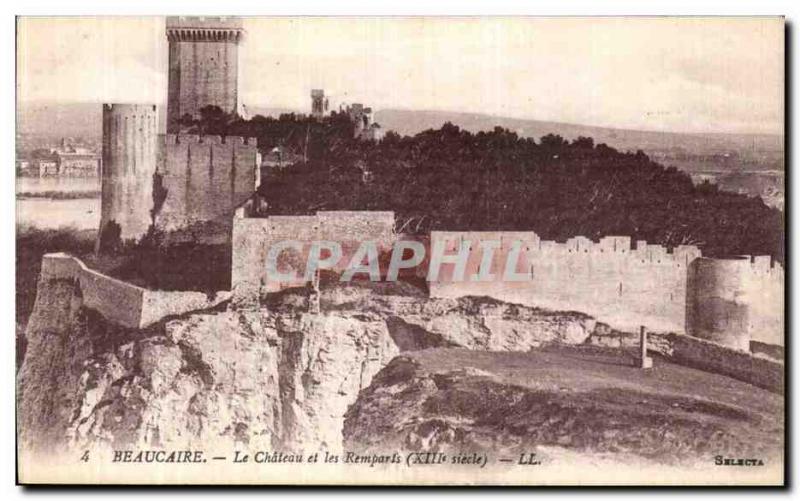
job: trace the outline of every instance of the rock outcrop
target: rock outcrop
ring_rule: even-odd
[[[629,372],[635,335],[617,332],[578,312],[555,312],[509,304],[485,298],[431,299],[354,287],[323,289],[317,313],[308,313],[308,302],[301,290],[277,295],[268,304],[245,307],[228,304],[162,321],[142,330],[122,327],[87,308],[74,281],[64,278],[40,279],[36,304],[26,330],[27,345],[18,375],[18,420],[22,452],[52,455],[89,449],[172,448],[295,450],[368,449],[381,444],[427,451],[450,445],[516,449],[541,444],[582,447],[608,452],[615,448],[635,450],[623,442],[631,422],[652,423],[633,434],[653,445],[654,453],[674,457],[681,447],[657,449],[684,416],[665,421],[659,416],[663,409],[711,409],[701,401],[635,393],[637,371],[613,377],[607,388],[575,393],[594,373],[563,376],[586,364],[578,358],[565,358],[566,368],[555,383],[549,373],[528,374],[538,360],[510,360],[510,368],[518,371],[498,379],[495,365],[478,363],[482,358],[546,353],[551,346],[606,350],[628,359],[605,364]],[[764,420],[776,434],[781,427],[767,417],[781,415],[777,407],[763,416],[726,404],[711,411],[730,416],[750,431],[750,424]],[[653,335],[653,350],[680,363],[684,336]],[[701,439],[717,445],[715,437],[738,437],[727,423],[711,426],[701,418],[686,427],[699,426]],[[418,363],[417,354],[432,352],[442,356],[438,370]],[[656,402],[631,415],[613,409],[639,400]],[[544,387],[526,388],[527,381],[551,381]],[[758,372],[768,361],[756,359],[751,370]],[[774,407],[777,392],[763,401]],[[597,434],[602,432],[605,446],[597,446]]]
[[[40,282],[37,302],[26,331],[28,346],[18,377],[20,439],[26,450],[53,453],[90,448],[166,447],[170,448],[243,446],[287,450],[301,447],[341,449],[344,414],[375,374],[400,352],[436,347],[459,347],[482,350],[526,350],[548,342],[579,343],[589,336],[594,324],[590,317],[573,313],[560,314],[475,298],[429,301],[411,297],[371,294],[357,288],[329,293],[319,314],[306,313],[291,295],[282,298],[269,309],[237,309],[225,304],[205,312],[189,314],[139,330],[120,327],[85,306],[75,283],[67,279],[50,279]],[[331,293],[347,301],[332,301]]]

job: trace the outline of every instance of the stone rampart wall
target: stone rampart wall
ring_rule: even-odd
[[[213,295],[192,291],[156,291],[142,288],[100,273],[88,267],[80,260],[63,252],[43,255],[41,270],[42,284],[51,279],[74,280],[80,289],[84,306],[97,312],[110,321],[129,328],[144,328],[170,316],[178,315],[197,310],[210,308],[221,303],[230,297],[230,293],[225,291]]]
[[[166,134],[159,136],[159,151],[157,169],[164,198],[157,209],[155,222],[157,228],[166,232],[175,232],[204,225],[209,226],[224,234],[221,238],[214,239],[215,234],[204,240],[204,235],[192,237],[204,243],[215,243],[219,240],[228,241],[233,211],[254,193],[259,183],[259,172],[260,158],[254,138]]]

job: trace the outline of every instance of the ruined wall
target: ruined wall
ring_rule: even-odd
[[[168,317],[215,306],[228,299],[230,295],[226,292],[219,292],[211,296],[205,293],[192,291],[155,291],[142,288],[103,274],[89,268],[79,259],[63,253],[52,253],[43,256],[42,261],[40,284],[46,284],[51,280],[74,280],[80,292],[84,306],[96,311],[109,321],[125,327],[134,328],[143,328]]]
[[[199,112],[203,107],[211,105],[220,107],[226,113],[238,112],[238,46],[244,34],[240,18],[225,18],[173,17],[167,19],[166,34],[169,42],[168,93],[167,126],[169,132],[177,132],[179,128],[178,121],[187,114],[195,118],[199,117]]]
[[[273,292],[287,288],[301,286],[307,283],[302,278],[307,260],[311,242],[315,240],[329,240],[341,243],[343,250],[343,257],[333,271],[344,269],[361,241],[371,240],[376,242],[379,252],[390,250],[395,240],[393,212],[344,211],[321,211],[312,216],[271,216],[267,218],[247,218],[246,208],[242,208],[234,219],[232,241],[232,264],[231,279],[234,295],[237,299],[258,298],[262,292]],[[282,241],[298,241],[302,243],[301,249],[282,251],[278,264],[278,272],[287,273],[293,269],[301,277],[293,281],[278,281],[268,275],[266,265],[268,251],[272,244]]]
[[[255,138],[185,135],[159,135],[159,152],[157,166],[161,187],[165,194],[156,216],[156,227],[166,232],[174,232],[197,226],[203,227],[200,232],[190,235],[191,241],[203,243],[228,243],[230,236],[231,222],[234,210],[251,196],[259,184],[259,170],[260,160]]]
[[[98,250],[115,246],[121,241],[138,240],[146,233],[151,223],[153,177],[156,171],[156,158],[157,114],[156,105],[114,104],[103,104],[103,130],[101,184],[101,219],[97,243]]]

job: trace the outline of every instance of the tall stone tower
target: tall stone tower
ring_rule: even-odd
[[[167,110],[167,133],[174,133],[180,131],[178,123],[183,116],[188,115],[197,118],[201,109],[210,105],[218,106],[226,113],[238,112],[238,47],[244,36],[241,19],[217,17],[168,17],[166,23],[166,33],[169,43],[168,99]]]
[[[157,109],[155,105],[126,104],[103,104],[103,129],[101,191],[101,221],[96,243],[96,251],[114,250],[121,242],[136,241],[146,234],[152,222],[151,210],[153,206],[153,181],[157,166]]]

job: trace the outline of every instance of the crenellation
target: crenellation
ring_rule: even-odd
[[[213,144],[215,145],[222,144],[222,136],[218,135],[203,135],[205,136],[200,136],[200,142],[204,144]]]
[[[660,263],[666,259],[667,249],[661,245],[649,244],[644,248],[651,263]]]
[[[162,183],[166,191],[166,198],[155,220],[156,227],[166,231],[175,231],[197,224],[213,222],[216,227],[228,232],[232,224],[230,219],[235,209],[255,193],[259,180],[258,173],[260,158],[254,139],[250,145],[240,136],[199,135],[195,134],[167,134],[159,136],[159,153],[158,172],[163,176]],[[214,234],[208,238],[215,241],[221,238],[230,238]]]
[[[754,268],[759,271],[769,271],[770,268],[772,268],[772,261],[771,256],[755,256],[753,260]]]
[[[178,143],[183,144],[200,144],[200,135],[196,134],[178,134]]]

